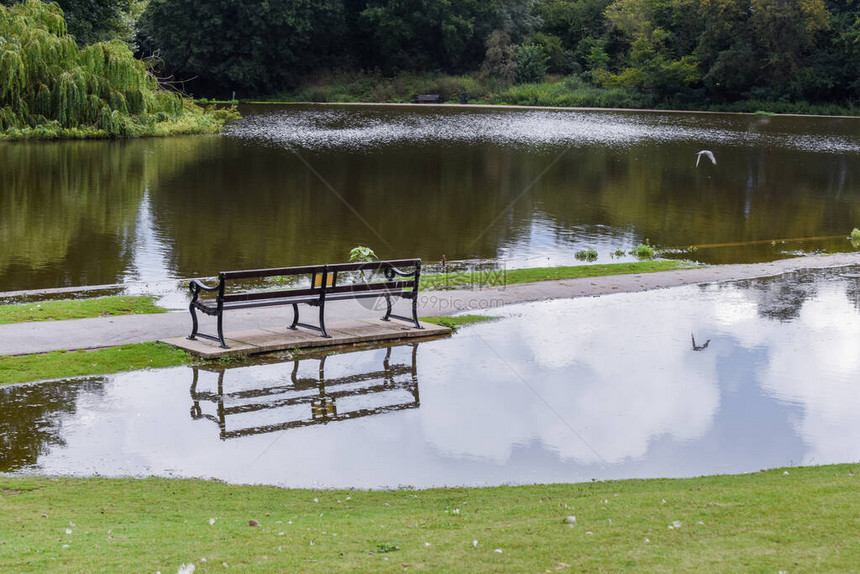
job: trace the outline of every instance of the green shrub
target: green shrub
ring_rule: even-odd
[[[521,45],[517,47],[514,56],[516,67],[515,77],[518,84],[525,83],[533,83],[543,81],[547,71],[547,57],[543,49],[540,45],[531,45]]]
[[[655,247],[651,245],[648,239],[646,239],[645,243],[641,243],[632,250],[629,253],[635,256],[640,259],[652,259],[657,256],[657,251]]]

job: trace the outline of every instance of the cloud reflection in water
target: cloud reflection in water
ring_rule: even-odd
[[[411,345],[392,347],[390,363],[406,365],[397,384],[389,388],[375,373],[383,370],[387,348],[332,355],[325,362],[326,391],[344,391],[329,414],[359,413],[347,419],[331,416],[307,425],[223,439],[217,423],[193,415],[192,369],[186,367],[115,375],[100,383],[98,393],[81,390],[73,408],[45,414],[15,405],[10,392],[0,397],[3,414],[36,412],[39,421],[13,421],[12,429],[28,424],[55,425],[57,439],[43,449],[29,470],[47,473],[216,477],[230,482],[278,484],[288,486],[416,486],[571,481],[622,477],[687,476],[723,472],[742,472],[795,463],[850,462],[860,458],[860,433],[855,422],[860,402],[860,362],[855,351],[860,337],[860,315],[852,298],[853,281],[829,272],[816,277],[790,276],[771,280],[528,304],[493,310],[505,319],[466,328],[451,339],[420,343],[411,372]],[[251,402],[270,401],[261,395],[306,397],[288,405],[296,419],[313,421],[312,400],[321,391],[308,382],[300,389],[291,380],[291,362],[225,370],[223,394],[250,391]],[[250,428],[276,427],[283,418],[274,407],[259,418],[252,412],[240,413]],[[300,363],[298,373],[310,381],[320,373],[318,359]],[[690,333],[712,343],[702,352],[692,351]]]

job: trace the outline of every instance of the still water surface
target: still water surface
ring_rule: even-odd
[[[369,245],[383,258],[420,257],[427,261],[501,257],[510,267],[573,263],[576,250],[596,248],[601,263],[647,239],[663,248],[700,248],[675,255],[710,262],[762,261],[815,251],[849,251],[855,248],[844,238],[860,221],[860,120],[853,118],[810,118],[629,112],[321,106],[244,107],[245,118],[221,136],[94,142],[0,143],[0,291],[210,276],[223,269],[268,267],[344,260],[352,246]],[[719,163],[695,165],[697,150],[712,149]]]
[[[492,311],[503,319],[466,328],[452,338],[292,361],[209,369],[185,367],[0,389],[0,470],[74,475],[212,477],[235,483],[261,483],[287,486],[378,487],[563,482],[632,477],[675,477],[751,471],[785,465],[859,461],[860,357],[860,279],[844,277],[843,271],[797,273],[775,279],[519,305]]]

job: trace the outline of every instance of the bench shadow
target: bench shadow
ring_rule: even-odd
[[[336,373],[326,373],[327,355],[309,358],[299,358],[281,363],[251,366],[192,366],[191,401],[190,415],[193,420],[207,420],[216,424],[222,440],[324,424],[420,407],[417,366],[417,350],[420,342],[380,347],[371,351],[355,351],[359,353],[384,355],[381,359],[374,357],[375,364],[335,369]],[[408,356],[399,362],[392,362],[392,353]]]

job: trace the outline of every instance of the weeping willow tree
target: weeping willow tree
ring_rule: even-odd
[[[102,42],[79,48],[67,32],[62,10],[55,4],[32,0],[8,7],[0,5],[0,136],[9,139],[33,137],[107,137],[185,133],[210,133],[219,131],[230,112],[205,111],[186,98],[160,88],[157,80],[121,41]]]

